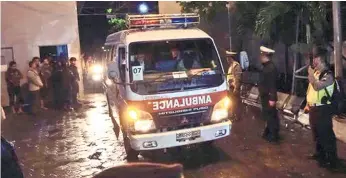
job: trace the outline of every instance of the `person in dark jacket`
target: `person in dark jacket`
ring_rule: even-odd
[[[43,109],[47,109],[45,106],[45,102],[47,101],[47,97],[49,96],[51,85],[50,80],[51,82],[52,68],[50,65],[50,63],[48,59],[49,58],[44,58],[40,68],[40,73],[41,79],[42,81],[44,86],[40,89],[41,101],[41,108]]]
[[[63,106],[64,102],[63,98],[62,81],[62,73],[63,69],[62,64],[60,61],[58,61],[53,64],[53,70],[51,78],[53,91],[53,95],[54,107],[57,109],[61,109]]]
[[[275,51],[271,49],[261,46],[260,49],[261,52],[260,59],[263,66],[263,70],[260,74],[259,91],[261,100],[262,110],[262,117],[266,122],[266,126],[263,133],[263,138],[270,142],[275,142],[279,141],[279,127],[280,129],[279,120],[277,116],[276,104],[277,98],[277,83],[276,85],[277,77],[277,70],[272,61],[270,60],[271,56]]]
[[[11,61],[9,64],[9,67],[5,74],[5,79],[7,84],[7,88],[10,102],[10,105],[13,113],[23,113],[21,106],[22,103],[23,105],[23,100],[21,92],[20,80],[23,79],[23,75],[22,74],[16,67],[16,63],[15,61]],[[19,110],[16,112],[16,107]]]
[[[72,97],[72,89],[73,79],[73,74],[67,65],[66,62],[62,62],[62,89],[64,101],[64,109],[66,110],[70,110],[72,109],[71,105],[72,101],[71,95]]]
[[[77,97],[79,90],[79,86],[78,82],[80,81],[80,78],[77,66],[76,65],[77,59],[75,57],[71,57],[70,60],[69,70],[70,70],[72,74],[71,87],[71,104],[77,106],[75,105],[79,105],[79,103],[77,99]]]
[[[24,178],[24,176],[20,167],[18,160],[18,158],[14,150],[13,146],[2,137],[1,138],[1,177],[4,178]]]

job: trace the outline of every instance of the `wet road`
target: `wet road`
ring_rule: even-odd
[[[107,105],[103,94],[90,94],[86,96],[83,108],[79,110],[66,113],[59,111],[45,111],[40,117],[32,118],[24,115],[18,116],[10,116],[1,123],[2,133],[5,138],[14,143],[26,177],[32,177],[36,178],[47,177],[67,178],[72,177],[90,177],[104,169],[126,162],[121,134],[118,141],[114,133],[112,121],[108,116]],[[318,167],[315,161],[306,159],[305,155],[312,151],[312,144],[310,131],[292,124],[282,128],[281,133],[283,137],[282,143],[278,145],[270,144],[262,140],[260,136],[264,124],[262,120],[257,119],[250,113],[240,121],[234,122],[230,137],[215,141],[213,149],[203,149],[199,146],[188,149],[171,149],[167,155],[159,151],[153,154],[144,154],[143,161],[163,162],[167,163],[180,162],[185,166],[185,177],[192,178],[236,178],[268,177],[346,177],[346,172],[334,173]],[[346,144],[338,142],[338,150],[341,158],[346,159]]]

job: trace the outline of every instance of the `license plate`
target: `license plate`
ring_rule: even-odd
[[[199,130],[195,131],[193,131],[181,133],[177,133],[176,136],[176,140],[178,141],[193,140],[201,136],[201,131]]]

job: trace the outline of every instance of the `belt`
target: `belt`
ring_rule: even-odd
[[[311,107],[315,107],[327,105],[328,104],[324,104],[316,103],[314,104],[307,104]]]

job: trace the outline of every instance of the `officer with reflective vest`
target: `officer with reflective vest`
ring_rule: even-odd
[[[226,51],[226,57],[228,64],[229,62],[229,67],[227,77],[228,84],[230,92],[230,95],[232,99],[233,106],[232,110],[234,114],[235,120],[239,120],[241,115],[241,108],[240,89],[241,76],[242,70],[240,65],[236,60],[235,62],[234,58],[237,53],[230,51]]]
[[[313,59],[308,70],[309,85],[307,91],[307,104],[304,111],[309,113],[309,120],[315,145],[315,153],[309,156],[312,160],[313,159],[317,160],[322,167],[333,167],[337,166],[338,161],[336,139],[333,129],[332,118],[334,112],[334,108],[330,100],[330,98],[333,94],[335,82],[332,72],[330,71],[326,61],[327,50],[322,48],[317,48],[314,55]]]
[[[268,47],[261,46],[260,49],[261,54],[260,55],[260,60],[263,66],[262,72],[260,73],[259,90],[260,97],[261,101],[262,111],[262,117],[266,122],[266,126],[263,133],[262,137],[269,142],[279,142],[279,127],[280,129],[279,119],[277,115],[276,105],[277,97],[277,70],[274,64],[271,60],[271,56],[276,52]]]

